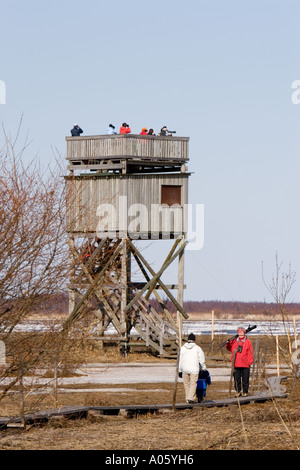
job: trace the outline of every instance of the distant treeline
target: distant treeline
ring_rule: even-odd
[[[216,315],[221,314],[232,314],[236,315],[243,314],[267,314],[271,315],[278,314],[280,309],[276,303],[254,302],[223,301],[187,301],[183,303],[185,311],[189,313],[207,313],[213,311]],[[292,315],[296,315],[300,314],[300,303],[289,303],[284,306],[285,313]]]
[[[185,311],[188,313],[202,314],[214,311],[215,315],[227,314],[231,314],[235,316],[251,314],[250,315],[260,314],[265,315],[275,315],[280,313],[280,308],[276,303],[254,302],[223,301],[185,301],[183,306]],[[291,315],[300,315],[300,303],[289,303],[284,306],[284,313]],[[171,312],[175,312],[176,308],[169,300],[165,301],[165,305]],[[151,300],[151,303],[157,311],[161,311],[161,306],[157,300]]]
[[[275,303],[255,302],[222,301],[221,301],[184,301],[184,310],[188,313],[209,313],[214,310],[215,315],[222,314],[232,314],[236,316],[248,314],[254,315],[255,314],[274,315],[279,313],[279,307]],[[49,299],[42,304],[42,308],[43,313],[68,313],[68,294],[63,293],[61,294],[55,294]],[[285,313],[292,315],[300,315],[300,303],[290,303],[285,305]],[[163,306],[155,299],[151,299],[150,302],[157,312],[163,312]],[[170,300],[166,299],[164,302],[165,307],[172,313],[176,313],[176,308]],[[37,307],[36,312],[40,311],[41,309]]]

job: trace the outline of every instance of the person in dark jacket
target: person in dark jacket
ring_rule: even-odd
[[[70,131],[72,136],[81,136],[79,135],[83,133],[83,130],[77,125],[79,124],[74,124],[74,126],[72,130]]]
[[[173,133],[176,133],[176,131],[169,131],[167,128],[167,126],[163,126],[161,129],[160,134],[160,136],[172,136]]]
[[[254,358],[253,353],[253,347],[251,341],[247,337],[245,333],[245,329],[241,327],[237,329],[238,337],[226,343],[226,347],[231,353],[231,361],[235,361],[233,365],[234,369],[234,376],[236,392],[236,397],[243,396],[247,396],[248,394],[250,371],[250,367],[253,363]]]

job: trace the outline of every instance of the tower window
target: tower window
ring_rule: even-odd
[[[181,205],[181,186],[167,185],[162,185],[161,190],[161,204],[165,204],[166,205],[171,206],[175,204],[177,205]]]

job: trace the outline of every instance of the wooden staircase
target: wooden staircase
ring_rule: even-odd
[[[140,338],[145,344],[145,346],[150,348],[161,356],[166,357],[176,357],[179,344],[178,339],[178,329],[173,320],[169,321],[155,311],[155,310],[145,298],[141,297],[134,306],[134,320],[133,325]]]
[[[164,357],[176,357],[178,348],[178,329],[171,317],[170,321],[158,313],[145,298],[141,297],[133,306],[129,315],[130,323],[127,327],[128,333],[128,342],[129,346],[144,346],[149,349],[154,353]],[[121,302],[121,292],[117,289],[112,289],[108,292],[97,293],[97,297],[102,298],[101,309],[104,315],[119,333],[124,333],[124,326],[121,325],[119,313]],[[103,333],[109,322],[105,322],[102,333]],[[134,328],[135,333],[131,332]]]

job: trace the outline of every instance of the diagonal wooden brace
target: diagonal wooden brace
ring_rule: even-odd
[[[96,275],[87,291],[86,292],[82,297],[78,303],[68,317],[64,323],[64,328],[68,326],[79,314],[85,303],[85,302],[93,292],[95,288],[113,260],[117,257],[120,252],[123,246],[119,245],[115,251],[114,251],[105,265],[100,272]]]
[[[156,289],[154,289],[153,292],[155,296],[162,308],[164,312],[171,324],[176,327],[177,326],[174,321],[172,316],[166,306],[165,306],[163,301],[158,293]],[[149,282],[150,278],[143,265],[142,262],[138,256],[137,252],[133,252],[133,255],[147,282]],[[155,274],[153,270],[152,275],[152,276]]]
[[[116,314],[119,308],[111,309],[108,303],[106,298],[102,299],[100,298],[96,285],[94,291],[96,297],[100,300],[104,300],[107,308],[107,312],[113,322],[114,325],[120,335],[126,331],[126,326],[122,325],[118,318]],[[87,277],[90,283],[92,284],[94,280],[90,273],[88,269],[88,263],[84,263],[80,257],[76,249],[73,241],[69,239],[68,244],[70,249],[77,260],[81,265],[83,271]],[[102,240],[98,248],[94,251],[98,250],[98,253],[108,239],[108,238]],[[120,245],[120,240],[119,243]]]
[[[161,268],[155,275],[153,270],[151,270],[152,278],[141,290],[131,301],[125,308],[125,312],[129,311],[137,300],[150,288],[151,293],[155,287],[156,283],[158,282],[172,301],[180,313],[186,318],[188,318],[188,316],[184,311],[182,307],[172,295],[165,285],[164,285],[160,279],[160,277],[167,268],[177,257],[184,249],[188,243],[186,240],[173,255],[168,257]],[[142,260],[142,257],[133,244],[129,241],[130,246],[134,252],[138,253],[138,255]]]

